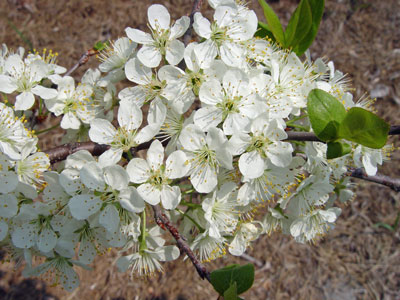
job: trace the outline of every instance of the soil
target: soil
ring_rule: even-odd
[[[387,188],[356,179],[356,197],[347,205],[342,206],[343,213],[337,221],[336,227],[314,244],[298,244],[288,237],[278,233],[260,238],[246,253],[263,264],[256,268],[255,286],[243,296],[248,299],[400,299],[400,236],[398,227],[393,231],[377,226],[378,223],[393,224],[400,211],[400,195]],[[316,40],[311,49],[312,58],[324,57],[335,62],[335,67],[347,74],[354,88],[355,100],[370,94],[377,98],[376,107],[379,115],[391,124],[399,124],[400,80],[400,2],[396,0],[375,1],[371,0],[326,0],[326,7],[321,27]],[[116,0],[112,1],[92,0],[81,1],[77,0],[1,0],[0,5],[0,41],[15,49],[19,46],[40,50],[47,48],[59,53],[59,64],[69,67],[75,64],[81,55],[98,40],[115,39],[124,35],[124,29],[128,26],[146,30],[146,11],[148,6],[154,3],[160,3],[166,6],[174,19],[191,12],[192,0],[170,0],[146,1]],[[145,280],[118,273],[114,265],[117,255],[114,250],[105,255],[98,257],[92,265],[93,271],[79,270],[81,285],[74,292],[68,293],[58,286],[50,286],[49,282],[41,278],[31,279],[22,277],[20,269],[6,261],[0,265],[0,299],[136,299],[163,299],[167,300],[202,299],[217,299],[217,295],[208,283],[201,280],[188,260],[164,264],[164,272]],[[299,1],[292,0],[274,0],[271,4],[285,24]],[[391,161],[382,166],[379,172],[395,177],[400,175],[399,163],[400,151],[394,150]],[[206,265],[211,270],[232,263],[248,263],[245,259],[227,256]],[[47,136],[41,149],[48,149],[60,143],[62,133]],[[97,66],[96,58],[73,74],[78,79],[87,68]],[[248,2],[260,18],[264,18],[256,0]],[[212,16],[212,12],[205,3],[201,10],[208,16]],[[398,138],[390,138],[397,148],[400,144]]]

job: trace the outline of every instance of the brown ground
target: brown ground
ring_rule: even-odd
[[[247,299],[400,299],[400,234],[374,225],[379,222],[393,224],[400,209],[400,196],[386,188],[369,183],[358,181],[357,198],[348,205],[343,207],[343,215],[338,219],[336,228],[315,245],[304,245],[295,243],[288,237],[278,234],[258,240],[247,253],[265,263],[264,267],[257,268],[255,284],[245,295]],[[353,82],[356,98],[371,92],[378,96],[377,107],[380,115],[392,124],[399,124],[400,82],[400,6],[399,0],[326,0],[326,10],[321,29],[312,50],[313,58],[323,55],[335,62],[336,67],[349,75]],[[168,0],[148,1],[116,0],[112,1],[90,0],[53,1],[47,0],[0,0],[0,41],[14,48],[20,45],[28,48],[11,24],[20,30],[36,49],[49,48],[60,53],[60,65],[72,66],[84,51],[92,46],[96,40],[122,37],[126,26],[146,28],[146,8],[153,3],[163,3],[169,10],[174,19],[191,11],[191,0]],[[114,252],[96,259],[93,265],[94,272],[80,271],[81,286],[70,295],[58,287],[51,287],[44,281],[25,279],[8,262],[0,266],[0,299],[122,299],[216,299],[217,295],[207,282],[201,281],[189,261],[165,264],[165,272],[146,281],[139,279],[130,279],[128,275],[118,273],[113,265],[116,257]],[[297,2],[293,0],[270,1],[280,16],[287,21]],[[400,177],[398,165],[400,157],[399,152],[395,152],[391,163],[381,169],[382,173]],[[246,263],[244,259],[227,257],[208,265],[210,270],[233,262]],[[256,0],[250,3],[262,17]],[[47,141],[51,144],[57,141],[56,137]],[[209,9],[204,4],[203,11]],[[44,145],[45,150],[52,145]],[[83,69],[74,75],[82,74]],[[399,147],[398,139],[394,143]]]

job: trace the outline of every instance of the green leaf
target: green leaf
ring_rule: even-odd
[[[362,108],[357,107],[353,107],[347,112],[346,116],[341,125],[339,133],[340,137],[354,142],[365,146],[370,148],[379,149],[383,147],[386,144],[390,127],[385,121],[373,113],[369,111]]]
[[[310,47],[316,36],[318,31],[323,14],[324,10],[324,0],[308,0],[311,9],[312,15],[312,25],[310,28],[309,32],[307,34],[300,42],[294,50],[295,53],[299,56],[300,56]]]
[[[214,288],[220,295],[224,295],[225,291],[229,289],[234,282],[236,282],[237,294],[240,294],[248,290],[252,285],[254,281],[254,266],[251,264],[247,264],[242,266],[235,264],[213,271],[210,276],[211,282]]]
[[[299,44],[305,37],[309,32],[312,26],[312,14],[310,6],[308,0],[302,0],[291,17],[285,32],[285,48],[293,48]]]
[[[265,1],[266,0],[258,0],[259,4],[263,7],[264,15],[269,27],[269,29],[273,34],[277,42],[278,42],[282,45],[285,45],[285,36],[283,28],[280,21],[278,17],[273,10]]]
[[[272,32],[269,28],[268,24],[264,23],[259,21],[258,24],[258,28],[255,34],[255,37],[265,38],[269,38],[272,42],[275,42],[276,40]]]
[[[332,141],[337,139],[340,125],[346,116],[346,111],[342,103],[334,97],[328,93],[322,90],[318,89],[313,89],[308,96],[308,101],[307,106],[310,122],[316,136],[323,141]]]
[[[237,300],[238,296],[237,295],[237,285],[235,281],[223,294],[224,300]]]
[[[328,159],[331,159],[343,156],[351,152],[352,148],[350,147],[352,146],[347,143],[341,142],[331,142],[327,143],[328,148],[327,149],[327,154],[326,154]]]

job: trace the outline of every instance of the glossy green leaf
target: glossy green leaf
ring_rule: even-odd
[[[258,0],[259,4],[262,6],[264,13],[265,18],[269,27],[269,29],[273,34],[277,42],[278,42],[282,45],[285,45],[285,36],[283,28],[281,23],[278,17],[273,10],[265,1],[266,0]]]
[[[386,144],[389,131],[390,127],[385,121],[373,113],[369,111],[359,107],[353,107],[347,112],[346,116],[341,125],[339,133],[340,137],[354,142],[365,146],[371,148],[380,149]]]
[[[269,28],[268,24],[264,23],[259,21],[258,24],[258,28],[255,34],[255,37],[265,38],[269,38],[272,42],[275,42],[276,41],[274,36],[272,32]]]
[[[299,44],[305,37],[309,32],[311,28],[312,24],[312,14],[310,6],[308,0],[301,0],[300,4],[297,7],[295,11],[291,17],[285,32],[285,48],[293,48]]]
[[[324,10],[324,0],[308,0],[309,5],[310,5],[312,16],[312,24],[308,33],[307,34],[299,43],[294,49],[294,52],[299,56],[301,55],[310,47],[316,36],[318,31],[323,14]]]
[[[237,292],[237,286],[236,282],[233,282],[229,288],[224,292],[223,297],[224,295],[224,300],[237,300],[238,297]]]
[[[223,294],[229,289],[234,282],[236,282],[237,294],[240,294],[248,290],[252,285],[254,281],[254,266],[251,264],[247,264],[242,266],[235,264],[213,271],[210,276],[211,283],[216,291],[221,295],[225,295]]]
[[[316,136],[323,141],[331,141],[337,139],[340,125],[344,119],[346,115],[346,111],[342,103],[334,97],[328,93],[322,90],[318,89],[314,89],[308,94],[308,99],[307,108],[311,125]]]
[[[352,148],[350,147],[352,146],[347,143],[341,142],[331,142],[327,143],[327,153],[326,155],[328,159],[331,159],[343,156],[351,152]]]

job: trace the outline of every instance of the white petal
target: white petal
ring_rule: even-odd
[[[216,169],[208,165],[204,165],[202,166],[198,166],[190,176],[190,180],[193,186],[196,190],[197,191],[201,193],[208,193],[210,192],[216,187],[217,183],[217,176]]]
[[[225,42],[221,45],[220,50],[221,60],[229,66],[236,67],[241,67],[244,61],[244,58],[245,50],[242,46],[232,42]]]
[[[246,133],[250,131],[250,119],[246,116],[240,113],[232,113],[227,116],[227,117],[223,124],[223,130],[226,135],[233,135],[233,134],[238,132],[242,132]]]
[[[38,249],[43,252],[46,253],[50,251],[56,246],[57,242],[57,236],[53,230],[49,228],[44,228],[39,235],[37,243]]]
[[[159,66],[162,57],[160,51],[155,46],[151,45],[143,45],[141,49],[138,51],[137,56],[140,61],[141,62],[146,66],[150,68],[154,68]]]
[[[174,209],[177,207],[181,200],[181,192],[179,187],[178,186],[174,186],[172,187],[168,185],[165,185],[161,191],[161,200],[162,204],[165,209]]]
[[[218,49],[216,44],[211,40],[206,40],[206,41],[197,45],[194,49],[195,54],[199,63],[199,65],[202,69],[206,69],[209,68],[214,59],[217,55],[218,53]]]
[[[149,44],[153,42],[154,41],[151,35],[142,31],[128,27],[128,28],[125,29],[125,31],[128,37],[133,41],[140,44]]]
[[[176,65],[183,59],[185,47],[183,43],[178,40],[174,40],[167,44],[168,45],[166,49],[166,59],[170,65]]]
[[[157,205],[161,200],[161,191],[157,188],[153,186],[150,184],[141,184],[137,189],[138,192],[143,199],[148,203],[152,205]]]
[[[166,117],[167,111],[167,107],[162,103],[161,99],[157,98],[150,103],[150,107],[148,112],[147,119],[148,124],[157,124],[162,125],[164,122]]]
[[[113,125],[107,120],[103,119],[94,119],[90,124],[89,136],[92,141],[101,144],[111,144],[117,132]]]
[[[120,105],[118,112],[118,122],[120,126],[124,128],[128,131],[133,131],[140,127],[143,117],[141,109],[134,103],[132,103],[128,101],[122,101],[121,100]]]
[[[70,112],[69,112],[63,116],[61,123],[61,127],[64,129],[76,129],[76,130],[80,128],[81,123],[80,121],[74,113]]]
[[[38,85],[31,89],[31,90],[34,94],[39,96],[44,99],[51,99],[57,97],[58,93],[57,90],[50,88],[48,88]]]
[[[155,251],[159,260],[162,261],[171,261],[176,259],[180,256],[180,252],[178,248],[176,246],[170,245],[171,246],[166,246],[156,250],[158,250],[159,251]]]
[[[194,20],[193,27],[196,33],[200,36],[206,39],[209,39],[211,36],[211,24],[209,20],[203,17],[201,13],[197,12],[194,16]]]
[[[138,213],[142,212],[144,210],[145,206],[144,200],[142,198],[134,187],[130,187],[121,191],[120,190],[119,199],[120,203],[123,208],[131,212]]]
[[[134,139],[135,143],[140,144],[150,141],[155,135],[159,132],[161,124],[156,123],[154,124],[150,124],[142,128],[137,134]]]
[[[2,75],[0,75],[0,92],[7,93],[7,94],[10,93],[14,92],[17,88],[17,86],[10,76]]]
[[[80,171],[80,176],[82,183],[90,189],[92,190],[103,191],[105,188],[105,184],[103,176],[103,172],[97,162],[91,162],[82,167]]]
[[[267,156],[275,166],[282,167],[287,167],[290,163],[292,159],[292,155],[293,149],[292,145],[290,143],[282,142],[278,142],[271,144],[268,146],[267,153],[266,151]]]
[[[142,107],[146,100],[146,91],[144,87],[142,86],[135,86],[133,87],[129,87],[124,89],[119,92],[118,97],[122,101],[129,101],[127,102],[135,103],[138,107]]]
[[[147,181],[149,179],[150,175],[150,168],[146,160],[139,158],[134,158],[129,162],[127,168],[126,168],[128,175],[129,173],[130,180],[131,182],[136,183],[143,183]]]
[[[10,218],[16,215],[18,211],[18,201],[16,197],[14,195],[10,194],[6,194],[4,195],[0,195],[0,217],[6,218]]]
[[[150,146],[147,153],[147,160],[148,164],[152,170],[159,170],[162,164],[163,164],[164,156],[164,149],[160,141],[158,140],[154,140]]]
[[[152,28],[156,30],[159,29],[169,29],[170,25],[170,15],[168,11],[163,5],[156,4],[149,6],[147,14],[149,22]]]
[[[185,149],[186,150],[191,151],[195,151],[202,148],[202,146],[206,143],[205,139],[205,135],[203,131],[196,125],[194,124],[190,124],[183,129],[179,137],[179,140],[182,145]]]
[[[2,220],[0,220],[0,241],[4,240],[7,235],[8,231],[8,224]]]
[[[184,35],[184,34],[187,30],[190,24],[190,18],[186,16],[182,16],[181,18],[177,20],[170,30],[170,34],[169,38],[170,40],[178,38]]]
[[[106,206],[99,216],[99,223],[104,227],[108,230],[107,231],[112,233],[118,230],[120,219],[119,214],[115,206],[111,204]]]
[[[87,265],[92,263],[94,259],[97,254],[96,250],[92,242],[86,239],[83,239],[80,244],[80,246],[78,252],[79,261]]]
[[[216,107],[212,106],[207,106],[209,107],[205,107],[201,108],[195,112],[194,119],[194,123],[198,126],[204,131],[208,131],[210,128],[214,128],[218,126],[222,121],[222,110]]]
[[[127,188],[129,181],[129,176],[125,169],[118,165],[111,165],[113,166],[108,166],[104,168],[104,179],[107,185],[111,186],[114,190],[119,190],[119,191],[124,189]]]
[[[132,58],[126,63],[125,68],[125,74],[128,80],[129,80],[138,84],[145,85],[149,83],[150,83],[152,76],[152,72],[150,68],[145,66],[140,60],[136,58]]]
[[[111,148],[99,156],[98,161],[99,165],[104,168],[104,167],[114,165],[118,163],[121,159],[123,153],[123,149],[113,148]]]
[[[3,171],[1,172],[0,173],[0,191],[5,194],[10,192],[14,190],[17,187],[18,183],[18,178],[15,172],[7,171]],[[1,167],[1,163],[0,165]]]
[[[82,194],[84,195],[77,195],[71,198],[68,204],[71,214],[75,219],[80,220],[86,219],[93,214],[100,210],[102,202],[99,197],[93,196],[95,195],[88,195]]]
[[[37,225],[35,224],[25,223],[15,228],[11,235],[13,244],[18,248],[29,248],[33,246],[35,244],[37,236]]]
[[[32,92],[28,91],[25,91],[17,96],[16,99],[15,106],[15,110],[25,110],[30,109],[33,105],[35,101],[35,98]]]
[[[215,80],[211,80],[202,84],[202,85],[199,92],[199,97],[201,101],[202,102],[206,104],[212,105],[216,105],[222,102],[224,96],[222,87],[219,81]]]
[[[183,177],[186,175],[190,168],[190,164],[188,160],[187,159],[186,155],[183,151],[177,150],[172,153],[169,156],[166,162],[165,175],[170,179],[174,179]]]
[[[367,153],[362,156],[362,163],[367,174],[367,175],[372,176],[376,175],[377,171],[377,165],[372,163],[371,158],[371,154]]]
[[[214,15],[214,19],[220,28],[221,27],[225,27],[229,25],[233,20],[236,16],[235,15],[237,14],[237,10],[231,7],[223,5],[219,5],[215,10]]]
[[[253,151],[249,153],[245,153],[240,156],[239,163],[239,168],[242,174],[247,177],[250,178],[257,178],[261,176],[263,174],[264,170],[264,161],[261,157],[257,151]]]

